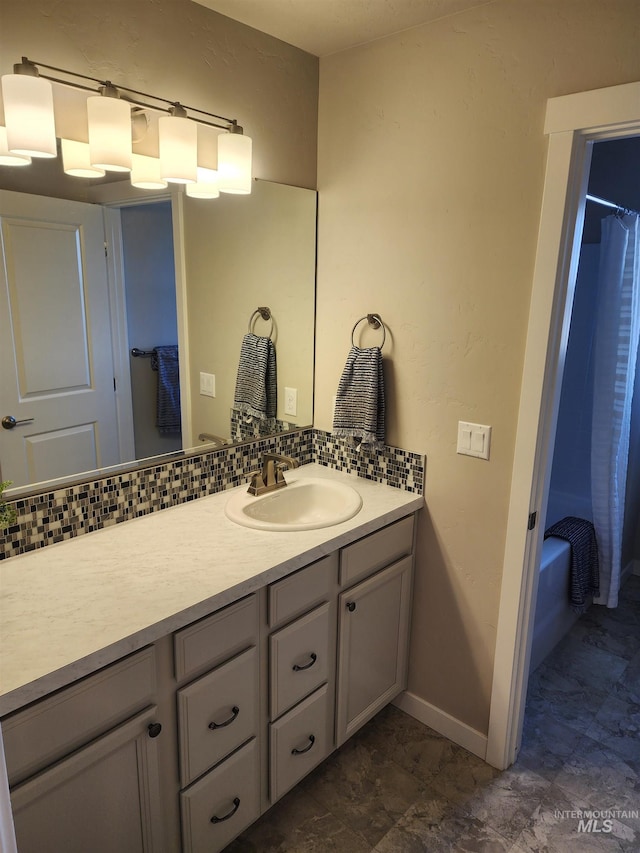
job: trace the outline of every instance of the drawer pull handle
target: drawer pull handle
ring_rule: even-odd
[[[213,722],[209,723],[208,728],[213,730],[225,727],[229,725],[234,722],[237,717],[239,713],[239,709],[236,705],[232,709],[232,714],[230,718],[221,723],[217,723]]]
[[[311,668],[317,660],[317,656],[314,652],[310,654],[310,660],[308,664],[302,665],[294,664],[292,668],[295,672],[307,670]]]
[[[308,752],[311,749],[315,742],[315,736],[310,734],[309,739],[309,744],[305,748],[301,749],[294,748],[290,751],[292,755],[301,755]]]
[[[354,602],[347,602],[346,607],[349,612],[352,612],[356,610],[356,603]]]
[[[155,722],[157,723],[150,723],[148,726],[148,731],[149,737],[154,738],[158,736],[161,732],[162,728],[162,724]]]
[[[233,801],[233,807],[230,812],[223,816],[224,817],[219,817],[215,815],[210,819],[210,823],[216,824],[225,821],[229,819],[235,814],[238,809],[240,805],[240,798],[235,797]]]

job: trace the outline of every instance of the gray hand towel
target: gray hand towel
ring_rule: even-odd
[[[380,347],[362,348],[352,345],[339,383],[334,412],[333,435],[347,438],[357,447],[366,446],[376,450],[384,444],[385,432],[385,400],[382,355]]]

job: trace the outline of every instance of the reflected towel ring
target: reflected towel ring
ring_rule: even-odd
[[[261,307],[258,307],[252,314],[249,321],[248,328],[249,333],[252,333],[252,323],[258,314],[264,321],[271,320],[271,327],[267,337],[271,338],[273,333],[274,326],[274,322],[272,314],[269,308],[265,306]]]
[[[361,318],[354,324],[351,335],[352,346],[356,346],[354,339],[354,334],[357,327],[362,321],[367,320],[370,326],[375,329],[382,328],[383,335],[383,339],[379,349],[382,349],[386,340],[386,328],[379,314],[368,314]]]

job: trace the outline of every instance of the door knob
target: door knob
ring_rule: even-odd
[[[13,429],[14,427],[26,424],[33,423],[34,418],[29,418],[17,420],[11,415],[7,415],[2,418],[1,424],[4,429],[9,430]]]

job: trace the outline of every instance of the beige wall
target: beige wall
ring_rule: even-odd
[[[0,0],[0,73],[9,73],[22,56],[128,86],[239,120],[254,143],[254,177],[315,189],[316,169],[318,59],[269,36],[224,17],[188,0]],[[30,191],[20,183],[27,179],[27,169],[0,169],[0,187]],[[45,194],[40,182],[38,192]]]
[[[319,241],[315,424],[330,430],[333,397],[348,348],[351,325],[366,312],[379,312],[391,332],[387,335],[388,443],[427,454],[426,510],[420,524],[409,690],[481,732],[486,732],[518,401],[545,163],[544,112],[548,97],[640,80],[640,6],[636,0],[498,0],[492,4],[320,60]],[[458,419],[493,425],[493,442],[490,462],[455,454]]]

